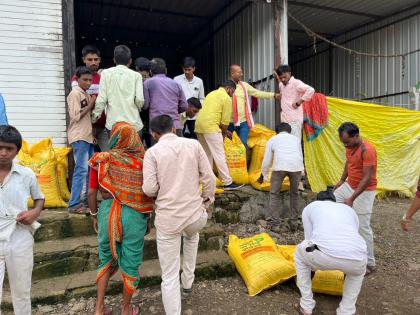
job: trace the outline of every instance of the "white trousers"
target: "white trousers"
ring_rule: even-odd
[[[32,234],[25,228],[17,226],[15,231],[12,234],[9,241],[0,241],[0,300],[3,292],[3,282],[6,269],[8,273],[8,279],[11,291],[13,307],[15,315],[31,315],[31,281],[33,265],[33,246],[34,240]]]
[[[302,139],[302,134],[303,122],[301,121],[293,121],[295,122],[291,122],[287,123],[291,126],[292,131],[291,132],[292,135],[296,136],[299,140],[300,142]]]
[[[213,166],[213,160],[216,165],[219,175],[223,185],[229,185],[232,183],[232,179],[230,175],[226,160],[226,154],[225,156],[223,137],[221,133],[207,134],[201,134],[197,133],[197,138],[204,150],[207,156],[211,166]]]
[[[373,267],[376,265],[374,254],[374,235],[371,226],[371,216],[376,193],[375,191],[365,191],[357,197],[353,204],[353,208],[358,216],[359,222],[359,233],[364,239],[366,243],[367,247],[368,256],[367,265]],[[353,195],[354,191],[346,181],[344,184],[337,189],[334,193],[337,202],[343,203],[347,199]]]
[[[366,269],[366,260],[360,261],[336,258],[330,256],[318,250],[311,252],[306,252],[306,248],[313,243],[305,240],[297,246],[294,257],[297,275],[297,283],[301,294],[300,305],[305,312],[312,313],[316,303],[313,298],[313,294],[311,284],[311,271],[324,270],[340,270],[345,273],[343,297],[337,310],[337,315],[352,315],[356,313],[356,302],[361,289]]]
[[[183,231],[177,234],[166,234],[157,229],[157,247],[162,276],[161,290],[162,292],[162,298],[166,315],[181,315],[181,298],[179,272],[180,270],[180,258],[181,240],[183,237],[183,259],[181,279],[182,287],[189,290],[193,284],[199,240],[199,231],[207,224],[207,213],[205,211],[200,219],[186,227]]]

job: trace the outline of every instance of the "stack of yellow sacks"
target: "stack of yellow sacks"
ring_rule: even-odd
[[[38,182],[45,197],[45,208],[60,208],[68,206],[66,202],[70,199],[70,192],[68,188],[66,177],[68,165],[67,157],[71,150],[70,148],[54,148],[51,139],[49,138],[41,141],[31,146],[24,140],[22,144],[22,148],[18,154],[19,164],[28,167],[33,170],[37,177]],[[29,199],[29,207],[33,207],[33,201]]]
[[[234,235],[229,235],[228,253],[247,286],[249,295],[254,296],[263,291],[278,284],[282,283],[296,276],[296,270],[294,262],[294,257],[295,245],[276,245],[272,238],[266,233],[262,233],[248,238],[240,239]],[[313,292],[322,293],[332,295],[342,295],[344,283],[344,274],[340,271],[316,271],[312,281],[312,286]]]

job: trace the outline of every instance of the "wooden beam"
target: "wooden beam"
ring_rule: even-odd
[[[281,24],[282,8],[279,0],[277,0],[272,3],[273,7],[274,17],[274,67],[276,68],[281,65],[283,60],[281,44]],[[275,103],[275,125],[278,125],[281,121],[281,106],[280,102],[276,98]],[[275,84],[275,92],[279,94],[279,82],[274,78]]]

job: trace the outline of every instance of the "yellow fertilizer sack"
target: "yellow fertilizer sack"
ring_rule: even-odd
[[[67,182],[68,160],[67,156],[71,152],[71,148],[64,147],[66,148],[55,148],[54,150],[57,160],[57,169],[58,185],[60,190],[61,196],[62,197],[64,201],[69,201],[70,197],[70,193]]]
[[[276,244],[267,233],[262,233],[249,238],[240,239],[234,235],[229,236],[228,254],[233,261],[238,271],[242,277],[247,287],[250,296],[254,296],[264,290],[290,279],[296,275],[294,264],[288,261],[278,252]]]
[[[24,140],[21,151],[18,153],[19,164],[31,168],[35,173],[42,192],[45,196],[45,208],[56,208],[67,207],[66,203],[62,198],[60,189],[58,184],[57,167],[57,161],[55,153],[53,149],[51,139],[45,139],[30,147]],[[29,207],[33,207],[33,201],[31,199],[28,203]]]
[[[224,147],[226,158],[228,168],[233,181],[237,184],[248,184],[249,182],[248,174],[247,169],[246,148],[242,143],[238,135],[234,132],[232,136],[232,140],[226,137],[224,141]]]
[[[312,288],[313,292],[317,293],[321,293],[331,295],[341,296],[343,292],[344,284],[344,272],[337,270],[327,270],[323,271],[318,269],[315,273],[312,279]],[[297,245],[277,245],[278,250],[283,257],[294,264],[294,253]]]
[[[313,292],[327,294],[329,295],[342,296],[344,287],[344,280],[345,276],[343,272],[338,270],[329,270],[324,271],[318,270],[312,279],[312,288]]]

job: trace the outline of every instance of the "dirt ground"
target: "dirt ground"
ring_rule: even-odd
[[[420,215],[413,224],[410,233],[404,233],[400,228],[399,221],[412,200],[405,199],[389,198],[376,203],[372,220],[373,229],[375,233],[375,248],[378,268],[376,272],[365,279],[357,305],[359,315],[366,314],[389,315],[393,314],[410,315],[420,314]],[[254,297],[248,297],[244,284],[239,275],[235,277],[209,281],[196,282],[192,296],[183,300],[183,313],[188,315],[195,314],[203,315],[218,314],[250,314],[267,315],[296,314],[292,306],[299,298],[299,291],[292,281],[277,286]],[[34,309],[34,314],[92,314],[94,299],[88,299],[73,300],[66,304],[43,306]],[[141,314],[164,314],[161,300],[160,287],[152,287],[140,291],[133,301],[141,306]],[[317,306],[314,314],[335,314],[340,298],[323,295],[316,295]],[[118,314],[118,303],[120,296],[108,297],[108,305],[114,305],[114,314]],[[301,238],[303,234],[299,233],[296,237]]]

